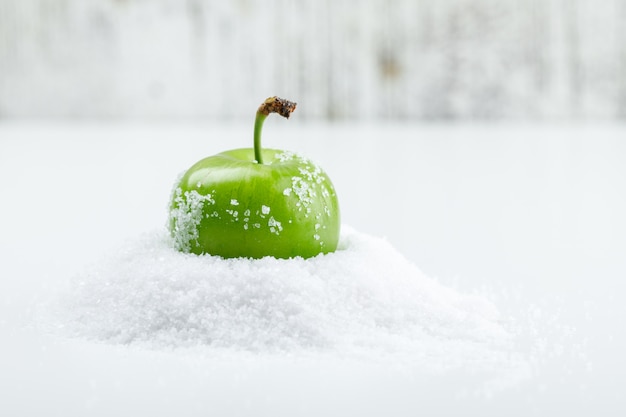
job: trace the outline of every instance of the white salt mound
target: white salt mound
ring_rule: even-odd
[[[500,323],[497,309],[482,297],[462,294],[441,284],[425,275],[385,241],[355,231],[344,226],[338,252],[309,259],[230,259],[179,253],[164,230],[130,243],[117,254],[76,278],[70,290],[61,300],[60,312],[64,330],[74,336],[120,344],[136,344],[156,349],[187,348],[221,348],[259,352],[308,351],[347,354],[402,355],[403,359],[443,368],[455,367],[469,362],[483,363],[505,358],[510,336]]]

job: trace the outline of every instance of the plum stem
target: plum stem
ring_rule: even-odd
[[[290,114],[295,110],[297,104],[293,102],[274,96],[265,100],[258,109],[256,115],[254,129],[254,149],[255,159],[258,164],[263,164],[261,148],[261,133],[264,121],[270,113],[277,113],[286,118],[289,118]]]

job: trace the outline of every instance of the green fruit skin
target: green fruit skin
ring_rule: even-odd
[[[182,177],[174,189],[170,205],[169,228],[177,249],[185,252],[216,255],[226,258],[244,257],[249,258],[261,258],[267,256],[282,258],[302,257],[307,258],[336,250],[340,231],[340,211],[335,189],[327,175],[313,162],[294,153],[267,148],[262,151],[263,165],[255,161],[253,148],[246,148],[227,151],[201,160],[191,167]]]

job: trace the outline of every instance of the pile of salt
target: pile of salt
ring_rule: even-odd
[[[369,358],[394,357],[406,362],[439,370],[470,366],[497,367],[508,360],[511,336],[501,324],[497,308],[481,296],[462,294],[425,275],[384,240],[368,236],[344,226],[339,249],[333,253],[309,259],[224,259],[213,256],[200,256],[178,252],[165,232],[156,232],[129,243],[118,253],[75,278],[70,290],[62,299],[58,311],[65,331],[74,336],[113,343],[141,345],[154,349],[190,348],[199,349],[226,349],[264,353],[289,352],[322,352],[353,356],[364,355]]]

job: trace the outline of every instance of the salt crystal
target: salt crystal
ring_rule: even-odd
[[[283,230],[281,222],[277,221],[274,217],[270,217],[268,221],[268,227],[270,227],[270,231],[278,235]]]
[[[170,221],[173,225],[174,231],[174,243],[177,248],[185,252],[190,251],[192,241],[196,242],[199,237],[198,228],[203,216],[204,204],[215,204],[215,200],[213,199],[211,194],[203,195],[194,190],[182,192],[182,188],[178,187],[174,191],[174,201],[175,205],[170,212]]]

